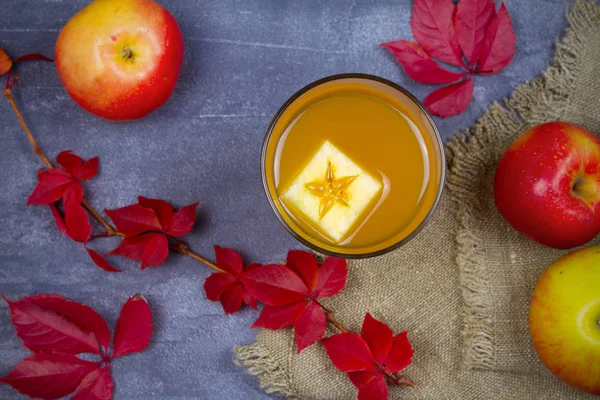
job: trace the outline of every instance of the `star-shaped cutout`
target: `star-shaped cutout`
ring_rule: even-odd
[[[336,178],[331,161],[329,159],[327,166],[327,170],[323,180],[318,180],[305,184],[305,187],[314,195],[321,198],[319,206],[319,219],[322,219],[331,209],[336,203],[346,207],[350,207],[349,202],[349,196],[347,192],[348,187],[349,187],[359,175],[348,176]]]

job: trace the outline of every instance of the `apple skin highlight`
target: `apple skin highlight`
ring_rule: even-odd
[[[507,149],[497,166],[494,184],[494,194],[496,206],[505,219],[519,232],[537,242],[550,247],[561,249],[567,249],[583,245],[595,237],[600,231],[600,140],[592,133],[577,125],[563,122],[552,122],[539,125],[526,132]]]
[[[159,4],[151,0],[96,0],[75,15],[63,28],[58,38],[55,50],[56,64],[59,76],[66,90],[76,103],[94,115],[110,120],[132,120],[142,118],[166,102],[173,90],[178,79],[183,59],[184,47],[181,32],[173,16]]]

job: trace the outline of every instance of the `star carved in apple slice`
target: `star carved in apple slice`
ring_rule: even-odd
[[[349,202],[349,197],[347,190],[359,175],[348,176],[337,178],[335,176],[334,167],[329,159],[327,166],[326,174],[323,180],[319,180],[307,183],[305,187],[314,195],[321,198],[319,206],[319,218],[322,219],[331,209],[336,203],[346,207],[350,207]]]

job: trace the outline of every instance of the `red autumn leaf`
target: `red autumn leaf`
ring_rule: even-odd
[[[257,307],[255,297],[249,293],[245,286],[238,277],[244,271],[250,271],[262,267],[257,264],[251,264],[244,267],[241,255],[233,250],[215,246],[216,263],[218,267],[227,272],[219,273],[213,273],[205,281],[204,288],[208,299],[212,301],[220,301],[226,314],[230,314],[239,311],[243,302],[256,310]]]
[[[371,379],[367,381],[359,387],[358,400],[388,400],[389,390],[387,384],[383,375],[381,374],[373,374]]]
[[[426,52],[420,44],[405,40],[386,43],[381,45],[389,50],[396,59],[404,68],[407,74],[413,79],[419,82],[433,84],[441,84],[455,82],[467,74],[467,72],[459,73],[451,72],[443,68],[432,59]]]
[[[86,376],[96,369],[100,363],[82,360],[73,355],[57,353],[38,353],[24,359],[10,371],[8,375],[0,379],[0,383],[8,384],[21,393],[32,398],[41,398],[49,400],[62,398],[75,390]]]
[[[407,332],[402,332],[394,337],[391,348],[385,363],[386,367],[386,371],[393,373],[400,371],[407,367],[412,361],[413,349],[407,337]]]
[[[87,247],[85,247],[88,254],[96,266],[108,272],[122,272],[122,271],[114,267],[99,253],[94,250]]]
[[[455,28],[458,42],[463,53],[470,64],[474,66],[477,61],[482,43],[484,39],[487,27],[491,19],[495,14],[495,5],[493,0],[461,0],[458,4],[455,19]]]
[[[71,319],[81,326],[94,334],[100,344],[106,349],[108,349],[110,338],[110,331],[108,326],[102,317],[95,311],[91,308],[82,304],[68,299],[55,293],[50,295],[44,294],[40,294],[22,299],[42,307],[48,308],[67,318]],[[43,351],[49,351],[47,348]]]
[[[120,255],[133,260],[140,261],[142,270],[148,267],[161,265],[165,261],[168,256],[168,242],[167,238],[164,234],[156,233],[146,233],[138,236],[125,237],[117,248],[111,251],[108,255]]]
[[[336,368],[343,372],[366,371],[375,370],[376,366],[370,350],[365,341],[357,334],[351,332],[336,335],[326,338],[321,341],[329,357]]]
[[[184,236],[190,232],[194,224],[196,217],[196,209],[199,203],[198,202],[185,206],[181,208],[174,214],[170,225],[167,230],[167,234],[177,237]]]
[[[323,310],[320,305],[312,301],[304,310],[295,323],[295,331],[297,347],[297,352],[300,353],[305,348],[311,345],[322,338],[327,326],[326,317]]]
[[[241,280],[249,291],[260,301],[270,306],[274,306],[292,303],[306,298],[309,294],[309,290],[299,276],[287,267],[282,265],[268,265],[261,268],[246,272],[241,276]]]
[[[83,159],[77,155],[73,154],[71,150],[65,150],[58,154],[56,160],[58,164],[62,166],[67,173],[74,177],[78,173],[83,163]]]
[[[216,263],[220,268],[233,275],[241,273],[243,269],[243,261],[241,255],[235,251],[227,248],[221,248],[217,246],[214,247],[215,253]]]
[[[479,59],[477,67],[477,72],[482,73],[492,73],[497,72],[505,68],[510,62],[515,54],[515,47],[516,37],[509,14],[503,1],[498,13],[492,19],[486,31],[485,36],[479,54]]]
[[[26,347],[33,351],[59,352],[72,354],[89,353],[101,354],[100,345],[106,345],[108,329],[100,316],[90,308],[63,298],[57,295],[48,296],[44,295],[26,297],[18,301],[10,301],[3,296],[10,308],[11,318],[18,335]]]
[[[413,13],[410,23],[414,38],[421,44],[428,54],[444,62],[458,66],[463,66],[460,50],[454,28],[453,20],[455,7],[451,0],[415,0],[413,4]]]
[[[153,330],[152,321],[152,313],[147,301],[142,295],[136,294],[127,301],[123,306],[120,313],[115,332],[112,357],[114,358],[123,356],[134,352],[138,352],[148,347]]]
[[[105,210],[106,214],[111,218],[117,229],[119,231],[127,236],[134,236],[146,232],[156,231],[161,232],[162,230],[159,220],[155,212],[151,209],[137,204],[127,206],[113,210]]]
[[[68,237],[72,239],[62,215],[61,215],[56,206],[53,202],[52,204],[49,204],[49,208],[50,207],[58,229],[61,232]]]
[[[449,117],[463,112],[468,106],[472,99],[473,93],[473,80],[470,75],[468,78],[460,82],[442,87],[429,94],[425,99],[423,103],[427,110],[433,114],[443,117]]]
[[[351,381],[359,390],[359,399],[387,399],[387,385],[384,378],[384,374],[394,374],[408,366],[412,360],[413,351],[405,331],[392,338],[392,332],[388,326],[366,314],[360,336],[354,333],[343,333],[321,340],[334,366],[343,372],[347,372]]]
[[[173,217],[173,207],[168,203],[162,200],[158,199],[144,198],[146,197],[138,197],[138,202],[141,206],[149,208],[153,210],[156,214],[163,229],[167,229],[170,225]]]
[[[219,301],[219,300],[225,289],[232,285],[236,284],[238,281],[235,276],[229,273],[212,273],[206,280],[204,284],[204,288],[206,293],[207,298],[212,301]]]
[[[99,157],[93,157],[84,162],[81,166],[78,172],[76,173],[75,178],[79,180],[87,180],[93,177],[98,173],[99,165]]]
[[[63,195],[67,187],[73,182],[73,178],[65,171],[61,169],[55,168],[48,171],[41,170],[38,174],[38,184],[34,189],[27,202],[27,205],[44,205],[53,203],[59,200]]]
[[[92,229],[89,219],[89,217],[85,210],[81,205],[81,202],[83,198],[83,190],[78,182],[74,182],[68,186],[63,196],[63,200],[65,212],[65,218],[64,220],[70,237],[74,240],[84,243],[88,241],[91,235]]]
[[[364,339],[371,351],[375,361],[380,365],[384,365],[392,346],[393,338],[392,330],[385,324],[375,319],[368,313],[367,313],[365,317],[360,336]]]
[[[333,257],[328,257],[323,263],[319,269],[319,271],[316,282],[315,291],[316,298],[324,298],[331,297],[337,294],[345,287],[347,279],[347,264],[345,260]]]
[[[110,370],[108,366],[97,369],[86,376],[77,388],[71,400],[111,400],[114,389],[114,384],[110,375]]]
[[[11,58],[5,53],[3,49],[0,48],[0,75],[2,75],[8,72],[11,68],[13,63],[12,62]]]
[[[260,327],[273,330],[284,329],[291,326],[296,322],[307,306],[309,302],[305,300],[301,300],[293,303],[276,306],[265,306],[257,319],[252,326],[252,328]]]
[[[335,295],[345,286],[347,275],[347,266],[345,260],[330,257],[319,267],[313,254],[302,251],[289,251],[287,259],[287,266],[271,265],[242,274],[241,279],[248,291],[260,301],[266,304],[253,327],[263,327],[269,329],[281,329],[295,324],[296,341],[299,352],[317,341],[323,336],[326,326],[326,318],[323,308],[317,299]]]
[[[225,288],[220,298],[221,303],[225,314],[231,314],[239,311],[242,305],[243,301],[242,288],[240,284],[236,284]]]
[[[314,290],[315,288],[318,272],[318,263],[314,256],[308,252],[296,250],[292,250],[288,252],[286,263],[286,266],[297,274],[303,281],[309,290]]]

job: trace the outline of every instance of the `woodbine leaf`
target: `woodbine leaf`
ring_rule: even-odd
[[[379,374],[373,377],[373,379],[369,380],[359,387],[358,400],[388,400],[389,390],[387,384],[383,375]]]
[[[352,332],[348,332],[332,336],[322,339],[322,343],[329,357],[336,368],[343,372],[364,371],[377,370],[372,354],[363,338],[357,334]]]
[[[118,319],[114,337],[112,358],[120,357],[134,352],[138,352],[148,347],[153,330],[152,321],[152,312],[146,299],[141,294],[136,294],[125,303],[122,308]]]
[[[240,279],[249,292],[257,299],[267,305],[274,306],[292,303],[303,299],[310,294],[308,289],[299,276],[287,267],[282,265],[268,265],[263,267],[248,271],[240,274]]]
[[[196,210],[199,203],[197,202],[192,204],[182,207],[174,214],[170,225],[167,230],[167,234],[177,237],[184,236],[190,232],[195,222],[196,216]]]
[[[168,203],[162,200],[158,199],[144,198],[146,197],[138,196],[138,202],[141,206],[152,209],[157,215],[161,225],[163,229],[167,229],[170,225],[172,220],[174,211],[172,206]]]
[[[145,233],[139,236],[125,237],[116,249],[112,250],[108,255],[118,255],[141,262],[141,270],[149,267],[161,265],[165,261],[168,256],[168,241],[166,235],[159,233]]]
[[[97,369],[86,376],[77,388],[71,400],[111,400],[114,389],[114,384],[110,375],[110,370],[108,366]]]
[[[88,241],[91,235],[92,227],[89,220],[89,216],[81,204],[83,197],[83,190],[81,186],[78,182],[74,182],[68,186],[63,196],[63,201],[65,212],[65,219],[64,219],[69,235],[73,240],[84,243]]]
[[[31,194],[27,202],[27,205],[42,205],[51,204],[59,200],[63,195],[67,187],[73,182],[73,178],[68,173],[61,169],[55,168],[48,171],[42,170],[38,173],[38,183]]]
[[[118,230],[127,236],[135,236],[148,231],[163,231],[156,213],[152,209],[144,207],[138,204],[134,204],[113,210],[105,210],[106,214],[110,217]]]
[[[345,287],[347,279],[347,263],[344,259],[333,257],[328,257],[319,268],[315,289],[315,295],[319,298],[324,298],[331,297],[337,294]]]
[[[458,42],[463,53],[469,63],[474,66],[478,59],[480,50],[488,25],[495,14],[495,3],[491,0],[462,0],[458,2],[455,20],[455,28]]]
[[[297,348],[297,352],[300,353],[305,348],[310,346],[322,338],[327,326],[326,317],[321,307],[316,302],[311,302],[303,311],[295,323],[295,332]]]
[[[384,365],[385,363],[392,345],[393,339],[393,334],[391,329],[385,324],[377,320],[367,313],[365,317],[360,335],[364,339],[371,351],[376,362],[380,365]]]
[[[82,360],[73,355],[57,353],[38,353],[24,359],[11,370],[8,375],[0,379],[0,383],[8,384],[21,393],[32,398],[42,398],[48,400],[59,399],[75,391],[85,377],[97,368],[101,363]]]
[[[3,296],[10,308],[12,322],[25,347],[35,352],[58,352],[71,354],[90,353],[101,354],[100,344],[107,347],[109,334],[108,327],[102,318],[92,309],[84,305],[69,300],[57,295],[38,295],[23,298],[17,301],[11,301]]]
[[[286,266],[296,273],[303,281],[309,290],[314,290],[318,273],[318,264],[314,255],[306,251],[292,250],[288,252],[286,263]]]
[[[259,317],[252,326],[252,328],[260,327],[273,330],[284,329],[294,325],[309,303],[308,301],[304,300],[299,301],[287,304],[275,306],[265,306],[262,311]]]
[[[217,266],[229,273],[235,275],[241,273],[243,269],[243,260],[240,254],[233,250],[232,249],[222,248],[218,246],[214,246],[215,255]]]
[[[460,82],[442,87],[429,94],[425,99],[423,103],[427,110],[433,114],[443,117],[449,117],[463,112],[468,106],[472,99],[473,93],[473,80],[470,75],[468,78]]]
[[[413,11],[410,23],[415,39],[422,45],[429,55],[447,63],[458,66],[464,66],[461,58],[461,54],[454,28],[454,19],[455,7],[451,0],[415,0],[413,4]]]
[[[411,364],[414,351],[407,337],[407,332],[402,332],[394,337],[390,351],[385,362],[387,372],[395,373],[402,370]]]
[[[122,272],[122,271],[114,267],[99,253],[94,250],[87,247],[85,247],[88,254],[96,266],[108,272]]]
[[[414,80],[418,82],[433,84],[442,84],[454,82],[465,76],[468,72],[458,73],[454,73],[443,68],[430,57],[422,46],[418,43],[405,40],[398,41],[381,44],[381,46],[387,48],[402,66],[407,74]]]
[[[515,55],[515,49],[516,37],[510,17],[505,5],[503,2],[498,12],[492,19],[487,29],[479,54],[479,61],[477,67],[477,72],[486,74],[498,72],[506,67]]]

